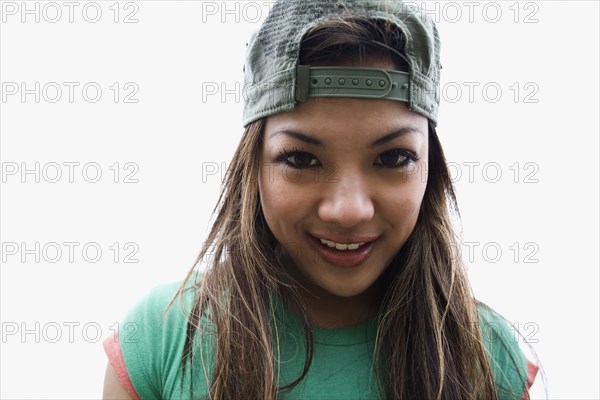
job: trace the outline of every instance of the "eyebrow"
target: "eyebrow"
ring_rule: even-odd
[[[323,142],[315,138],[300,132],[288,129],[283,130],[275,131],[272,136],[274,137],[278,135],[283,134],[306,143],[319,146],[324,147]]]
[[[411,133],[415,133],[419,134],[424,135],[423,131],[413,126],[406,126],[387,134],[371,143],[369,147],[375,147],[380,146],[389,142],[398,137],[404,136]],[[284,130],[275,131],[272,136],[274,137],[281,134],[286,135],[295,139],[305,142],[305,143],[315,145],[321,147],[325,147],[322,141],[306,134],[294,130],[286,129],[282,129]]]
[[[411,133],[415,133],[419,134],[424,135],[423,131],[422,131],[416,127],[412,126],[407,126],[401,128],[386,135],[379,139],[378,139],[371,143],[370,147],[376,147],[387,143],[398,137],[404,136]]]

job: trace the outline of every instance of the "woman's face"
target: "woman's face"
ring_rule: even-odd
[[[339,297],[356,296],[366,291],[383,272],[407,239],[415,226],[427,183],[428,123],[427,118],[408,110],[406,103],[388,100],[346,98],[311,99],[298,105],[294,110],[269,117],[266,121],[259,176],[259,189],[262,208],[267,223],[276,240],[286,249],[294,264],[291,272],[307,287]]]

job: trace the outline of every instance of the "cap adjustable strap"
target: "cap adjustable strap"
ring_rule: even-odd
[[[409,102],[409,74],[405,72],[395,71],[373,68],[345,67],[320,67],[298,66],[296,72],[296,101],[305,101],[310,97],[352,97],[363,98],[386,99]]]

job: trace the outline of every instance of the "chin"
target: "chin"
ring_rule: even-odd
[[[358,296],[364,293],[369,289],[370,285],[349,286],[335,285],[328,286],[322,285],[318,285],[320,289],[324,291],[333,296],[344,298],[350,298]]]

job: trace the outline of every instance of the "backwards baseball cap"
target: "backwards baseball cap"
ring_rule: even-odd
[[[298,102],[306,101],[310,97],[348,97],[386,99],[407,102],[409,109],[426,117],[436,125],[440,98],[439,93],[440,72],[441,66],[439,58],[440,44],[439,35],[434,21],[412,3],[394,0],[279,0],[272,7],[266,19],[259,30],[253,34],[246,50],[243,127],[263,117],[294,109]],[[324,22],[355,17],[365,17],[369,19],[389,21],[401,31],[405,39],[404,49],[395,49],[403,55],[409,66],[409,72],[394,71],[374,68],[321,66],[299,65],[300,45],[305,34],[308,30]]]

